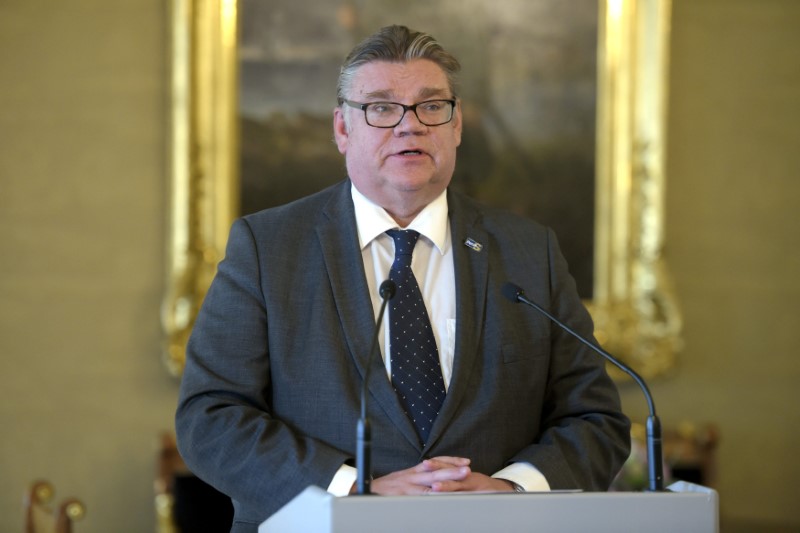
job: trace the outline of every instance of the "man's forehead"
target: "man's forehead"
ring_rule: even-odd
[[[412,96],[418,98],[449,97],[449,88],[445,72],[435,63],[428,60],[413,60],[406,62],[397,62],[375,61],[363,65],[356,74],[354,88],[360,96],[378,99],[388,99],[406,96]]]

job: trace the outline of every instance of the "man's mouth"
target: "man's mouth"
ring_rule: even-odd
[[[418,150],[404,150],[399,153],[399,155],[404,155],[402,156],[411,155],[422,155],[422,152]]]

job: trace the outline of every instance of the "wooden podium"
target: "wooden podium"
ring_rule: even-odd
[[[712,489],[684,482],[672,484],[666,492],[618,492],[596,493],[560,491],[541,493],[455,493],[420,496],[353,496],[337,498],[317,487],[309,487],[259,526],[258,533],[405,533],[409,531],[439,533],[453,531],[470,533],[503,532],[556,532],[573,533],[578,531],[605,532],[676,532],[717,533],[719,529],[718,494]]]

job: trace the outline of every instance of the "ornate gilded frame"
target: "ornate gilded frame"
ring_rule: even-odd
[[[600,27],[598,43],[598,73],[594,295],[587,304],[595,321],[598,341],[648,378],[672,368],[680,342],[681,320],[664,262],[664,163],[670,0],[600,0]],[[170,373],[179,377],[184,366],[186,342],[198,310],[223,252],[230,225],[238,213],[237,136],[237,0],[172,0],[171,139],[169,176],[171,181],[167,242],[167,276],[162,315],[165,338],[164,359]]]

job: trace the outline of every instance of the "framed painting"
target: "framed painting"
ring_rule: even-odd
[[[344,161],[332,142],[332,113],[338,68],[345,55],[361,39],[382,25],[398,23],[430,32],[460,59],[463,68],[459,93],[464,112],[464,136],[452,185],[481,200],[525,214],[555,228],[580,292],[595,319],[597,339],[644,376],[658,375],[671,367],[680,341],[680,318],[663,260],[663,194],[665,183],[663,156],[670,6],[668,0],[586,0],[574,3],[555,0],[499,0],[501,4],[458,0],[413,1],[402,4],[348,0],[172,0],[171,192],[168,237],[168,277],[162,312],[165,334],[165,360],[172,374],[181,374],[187,337],[224,248],[230,223],[236,216],[293,200],[345,178]]]

